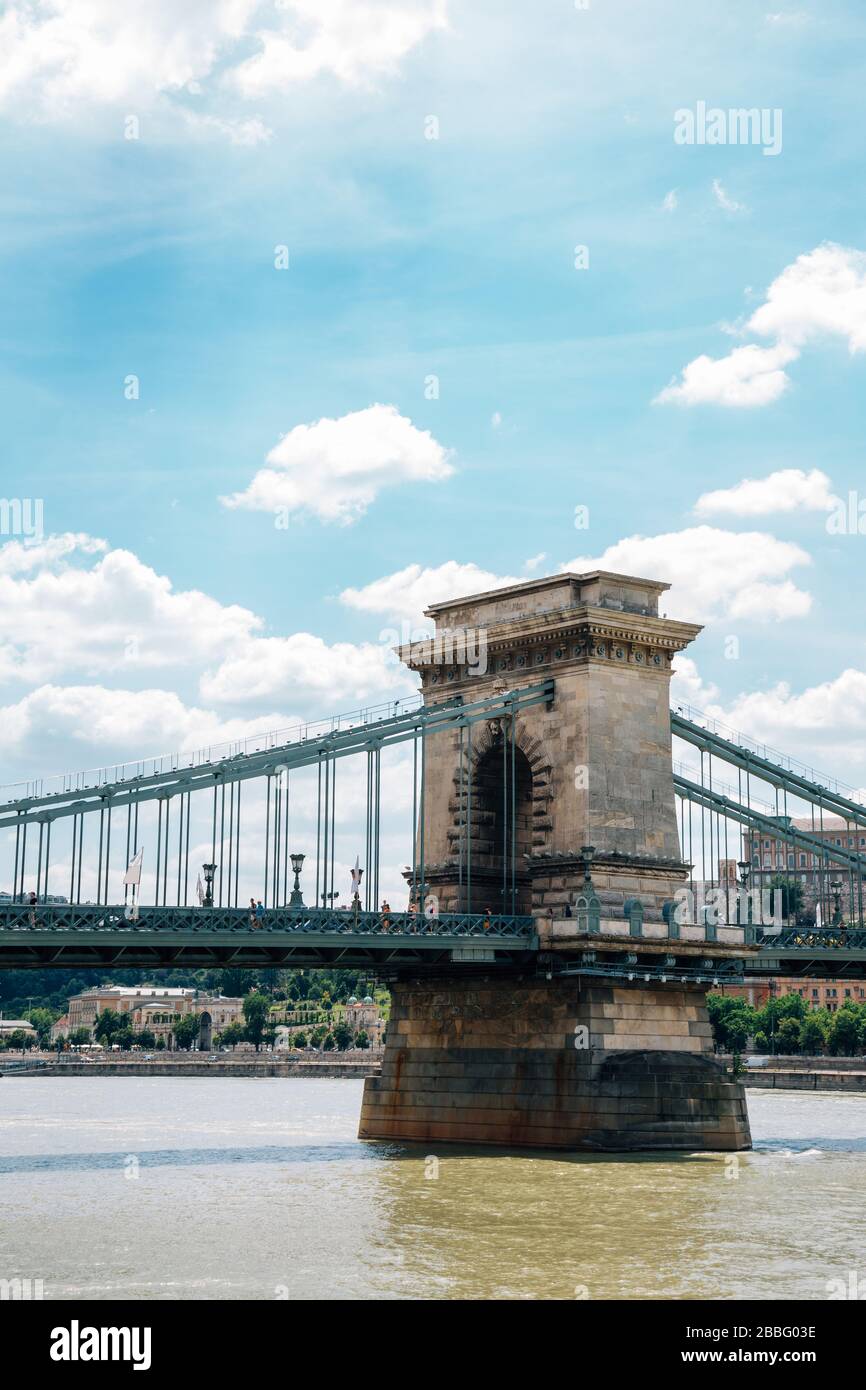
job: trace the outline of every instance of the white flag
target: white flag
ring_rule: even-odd
[[[129,863],[123,880],[124,886],[134,885],[140,885],[143,854],[143,850],[141,848]]]
[[[359,858],[356,854],[356,864],[354,868],[351,872],[351,880],[353,893],[357,893],[359,889],[363,872],[360,868],[359,863]]]
[[[203,905],[204,899],[204,890],[202,884],[200,875],[198,875],[197,880],[196,891],[198,899],[200,905]]]

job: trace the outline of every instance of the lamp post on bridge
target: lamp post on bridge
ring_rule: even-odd
[[[213,886],[217,865],[214,863],[202,864],[202,868],[205,878],[205,891],[201,906],[208,907],[213,907]]]
[[[751,915],[751,903],[748,886],[751,869],[751,864],[747,861],[738,861],[737,866],[740,876],[739,882],[745,897],[745,921],[743,921],[743,907],[742,900],[738,905],[738,921],[745,926],[749,926]]]
[[[295,876],[293,888],[292,892],[290,896],[289,907],[293,909],[305,907],[302,894],[300,887],[299,877],[305,858],[304,853],[294,853],[290,855],[292,867]]]
[[[832,923],[832,927],[841,927],[842,921],[841,897],[843,886],[842,881],[835,880],[829,884],[830,889],[833,894],[834,904]]]

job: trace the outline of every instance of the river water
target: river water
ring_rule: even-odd
[[[45,1298],[263,1299],[354,1298],[827,1299],[828,1281],[857,1275],[866,1294],[866,1097],[751,1091],[748,1097],[755,1151],[739,1156],[555,1156],[438,1150],[438,1166],[422,1148],[360,1143],[355,1136],[363,1083],[355,1080],[190,1078],[5,1077],[0,1084],[0,1278],[42,1279]]]

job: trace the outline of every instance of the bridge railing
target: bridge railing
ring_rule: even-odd
[[[388,935],[398,937],[442,937],[532,940],[536,931],[534,917],[497,914],[444,913],[434,917],[404,912],[327,909],[281,908],[267,910],[261,918],[252,916],[249,909],[209,907],[144,907],[134,920],[123,905],[72,904],[35,906],[13,904],[0,908],[0,936],[6,932],[154,932],[230,932],[256,936],[277,933],[344,935]]]
[[[796,949],[820,951],[866,950],[866,930],[855,928],[833,927],[824,928],[794,927],[775,932],[757,928],[757,943],[768,950],[779,949],[787,950]]]

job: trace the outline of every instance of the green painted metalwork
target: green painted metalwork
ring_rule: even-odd
[[[866,827],[866,807],[846,797],[828,786],[813,781],[694,723],[678,713],[671,711],[672,733],[702,750],[714,753],[725,762],[746,772],[752,773],[767,782],[860,826]],[[775,833],[780,831],[776,824]]]
[[[111,782],[73,792],[59,792],[46,796],[29,796],[0,806],[0,828],[20,829],[32,822],[42,825],[57,818],[124,808],[131,804],[248,780],[274,774],[280,768],[290,771],[367,751],[419,738],[423,739],[443,730],[465,728],[483,720],[507,717],[553,698],[554,682],[549,680],[536,685],[492,695],[468,703],[456,700],[423,707],[372,724],[339,730],[316,738],[287,743],[258,752],[153,775]]]
[[[812,836],[791,826],[781,827],[778,819],[760,813],[712,790],[675,773],[673,778],[675,793],[711,811],[715,811],[727,818],[776,838],[783,838],[799,848],[848,867],[860,874],[866,874],[866,856]]]
[[[277,909],[267,912],[259,925],[253,926],[246,909],[156,907],[142,910],[134,922],[125,917],[123,906],[87,905],[5,907],[0,912],[0,968],[55,965],[70,966],[165,968],[173,967],[318,965],[371,966],[402,970],[456,963],[471,968],[476,963],[469,948],[473,943],[482,949],[485,963],[509,965],[530,959],[539,947],[533,918],[451,914],[428,918],[407,913]]]

